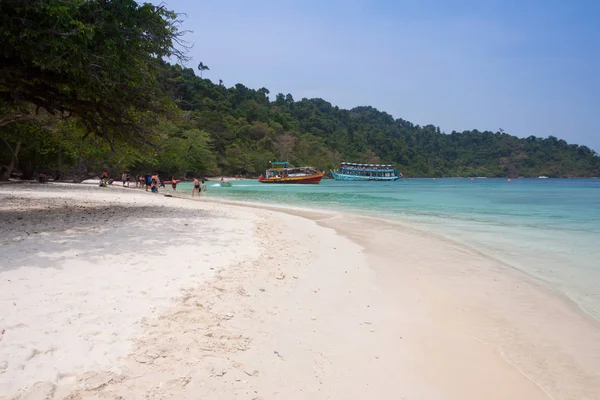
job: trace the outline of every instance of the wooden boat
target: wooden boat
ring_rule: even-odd
[[[266,172],[265,176],[260,176],[258,180],[261,183],[297,184],[319,184],[324,175],[323,173],[311,167],[290,167],[289,162],[271,162],[271,167]]]
[[[367,164],[349,163],[343,162],[340,169],[335,171],[331,169],[331,174],[335,180],[348,181],[396,181],[402,174],[395,169],[393,165],[385,164]]]

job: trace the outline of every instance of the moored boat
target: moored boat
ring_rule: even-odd
[[[324,175],[323,173],[311,167],[290,167],[289,162],[271,162],[271,167],[266,171],[265,176],[261,175],[258,180],[259,182],[264,183],[296,184],[319,184]]]
[[[220,185],[222,187],[232,187],[232,182],[223,178],[221,178]]]
[[[331,170],[331,174],[335,180],[348,181],[394,181],[403,175],[394,168],[394,165],[386,164],[363,164],[343,162],[339,170]]]

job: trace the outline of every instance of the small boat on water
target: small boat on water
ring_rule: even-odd
[[[271,162],[271,167],[266,171],[265,176],[261,175],[258,180],[261,183],[297,184],[319,184],[324,175],[323,173],[311,167],[290,167],[289,162]]]
[[[220,185],[222,187],[232,187],[232,182],[228,180],[223,180],[225,179],[221,178]]]
[[[335,180],[348,181],[396,181],[402,174],[397,171],[392,164],[363,164],[342,162],[339,170],[331,170],[331,174]]]
[[[548,177],[546,176],[538,176],[538,179],[548,179]]]

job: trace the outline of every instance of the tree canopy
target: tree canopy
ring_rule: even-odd
[[[148,143],[148,129],[156,125],[156,117],[168,113],[170,101],[163,95],[161,86],[157,84],[157,73],[162,57],[184,57],[176,45],[181,34],[178,28],[177,14],[165,8],[147,3],[139,4],[134,0],[1,0],[0,5],[0,113],[0,126],[21,120],[33,119],[42,111],[62,119],[76,117],[85,129],[112,142],[116,139],[137,143]]]
[[[322,169],[337,168],[342,160],[371,163],[380,162],[394,162],[406,176],[537,176],[542,175],[558,177],[575,176],[600,176],[600,157],[588,147],[568,143],[555,137],[541,138],[534,137],[518,138],[503,131],[493,132],[469,131],[444,133],[434,125],[420,126],[402,119],[395,119],[389,114],[367,106],[357,107],[350,110],[341,109],[320,98],[295,100],[291,94],[277,93],[271,102],[267,88],[251,89],[239,83],[229,88],[196,76],[193,70],[176,65],[165,65],[163,83],[171,98],[193,119],[197,121],[197,127],[210,133],[217,162],[217,171],[242,174],[259,174],[274,158],[287,159],[297,165],[311,165]]]

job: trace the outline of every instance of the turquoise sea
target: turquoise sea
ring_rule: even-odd
[[[234,181],[231,188],[221,188],[217,182],[208,182],[208,195],[237,201],[271,203],[325,209],[349,211],[391,219],[396,219],[450,237],[485,253],[550,285],[570,298],[584,311],[600,320],[600,179],[513,179],[509,183],[507,179],[475,178],[407,179],[392,182],[345,182],[324,180],[318,185],[267,185],[252,181]]]

